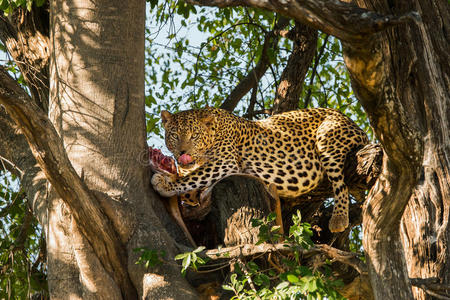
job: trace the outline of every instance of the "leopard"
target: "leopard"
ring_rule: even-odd
[[[176,177],[161,173],[153,174],[151,181],[154,188],[161,196],[168,197],[189,193],[207,188],[223,178],[233,174],[247,174],[258,177],[267,185],[274,184],[280,198],[291,199],[307,193],[317,187],[325,176],[331,184],[334,196],[334,205],[329,227],[331,232],[343,232],[348,226],[349,194],[347,186],[344,181],[344,164],[347,154],[367,144],[368,138],[365,132],[361,129],[348,117],[339,111],[331,108],[312,108],[295,110],[274,115],[262,120],[248,120],[223,109],[210,107],[171,113],[165,110],[161,111],[161,118],[165,133],[165,144],[172,153],[183,171],[183,175]]]

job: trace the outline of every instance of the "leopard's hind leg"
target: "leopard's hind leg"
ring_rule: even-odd
[[[342,232],[348,227],[349,221],[348,217],[349,201],[349,194],[348,189],[344,181],[344,164],[347,153],[352,150],[354,146],[352,140],[342,136],[345,128],[348,124],[340,122],[340,120],[330,116],[320,125],[317,131],[317,148],[321,164],[332,186],[335,200],[332,216],[329,222],[329,228],[331,232]]]

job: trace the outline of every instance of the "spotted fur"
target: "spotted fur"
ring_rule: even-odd
[[[300,110],[283,113],[260,121],[250,121],[217,108],[204,108],[206,109],[184,111],[174,114],[164,111],[162,117],[166,133],[166,145],[177,159],[183,154],[189,154],[193,161],[183,168],[185,175],[175,180],[162,174],[154,174],[152,181],[154,187],[162,196],[170,196],[204,188],[228,175],[238,173],[247,173],[259,177],[268,184],[274,182],[281,197],[293,198],[306,193],[315,188],[326,174],[331,183],[335,197],[335,204],[329,227],[332,232],[342,232],[348,225],[348,213],[349,199],[347,187],[344,183],[343,167],[346,156],[351,150],[368,143],[366,134],[352,121],[337,110],[320,108]]]

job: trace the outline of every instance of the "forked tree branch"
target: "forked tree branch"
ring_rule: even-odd
[[[26,92],[18,86],[16,82],[3,67],[0,67],[0,102],[25,136],[36,160],[49,181],[69,208],[80,229],[90,243],[106,270],[112,275],[124,294],[124,298],[136,298],[136,292],[128,275],[126,260],[127,255],[117,233],[108,219],[103,213],[98,201],[73,168],[64,148],[60,138],[47,116],[30,98]]]
[[[340,1],[328,0],[276,0],[272,1],[262,0],[188,0],[185,2],[195,5],[221,7],[230,7],[243,6],[266,9],[296,20],[334,36],[344,41],[351,42],[355,42],[367,39],[369,35],[399,24],[403,23],[408,20],[419,18],[417,13],[411,12],[398,16],[388,15],[383,15],[359,7],[353,4]]]

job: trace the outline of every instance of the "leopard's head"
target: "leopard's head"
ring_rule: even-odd
[[[182,167],[188,168],[203,164],[206,160],[205,154],[213,145],[215,137],[216,127],[216,117],[211,111],[205,110],[190,110],[172,114],[167,111],[162,111],[161,116],[162,122],[165,129],[165,142],[167,147],[173,154]]]

